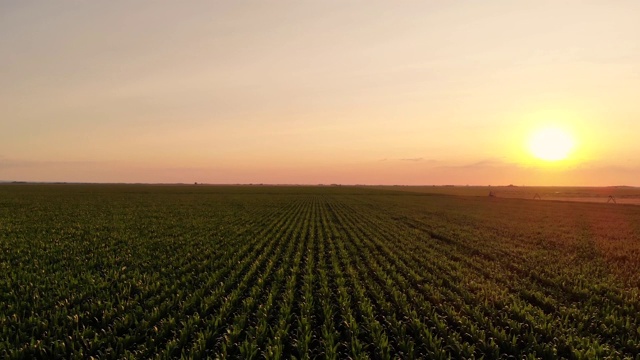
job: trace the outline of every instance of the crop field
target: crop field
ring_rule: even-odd
[[[103,359],[138,358],[240,358],[357,359],[563,358],[571,359],[640,358],[640,206],[460,196],[352,187],[77,185],[26,185],[0,185],[0,359],[54,358]]]
[[[378,186],[374,188],[386,190],[396,190],[434,194],[469,196],[488,196],[491,192],[495,197],[506,198],[512,198],[559,201],[589,202],[602,203],[613,203],[613,199],[618,204],[631,204],[640,205],[640,188],[636,187],[623,186],[601,187],[572,187],[532,186]]]

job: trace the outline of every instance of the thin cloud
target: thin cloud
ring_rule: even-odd
[[[40,165],[42,163],[32,161],[24,160],[22,160],[8,159],[2,156],[0,156],[0,168],[4,169],[15,168],[27,167]]]
[[[439,160],[431,159],[426,159],[422,157],[416,157],[414,158],[405,158],[395,159],[396,161],[415,162],[420,162],[432,164],[435,164],[440,162]]]
[[[102,166],[112,164],[111,162],[99,161],[66,161],[44,160],[35,160],[13,159],[9,159],[0,155],[0,169],[25,168],[36,168],[53,167],[76,166]]]
[[[464,167],[470,168],[479,167],[484,167],[512,165],[508,163],[503,161],[502,159],[495,158],[493,159],[487,159],[474,163],[463,166]]]
[[[518,165],[514,163],[505,162],[502,158],[490,158],[471,163],[460,165],[446,165],[440,166],[441,168],[462,169],[468,169],[489,168],[512,166],[517,167]]]
[[[432,164],[439,163],[440,161],[433,159],[426,159],[422,157],[415,157],[413,158],[385,158],[379,159],[376,161],[381,162],[386,162],[390,161],[399,162],[397,161],[404,162],[420,162]]]

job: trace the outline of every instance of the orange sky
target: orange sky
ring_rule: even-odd
[[[177,1],[59,1],[43,2],[7,0],[0,5],[0,180],[118,182],[300,183],[419,184],[640,185],[640,41],[640,1],[499,1],[485,2],[293,1],[253,2],[193,1],[187,6]],[[543,126],[561,126],[575,138],[576,144],[568,159],[552,164],[534,160],[526,147],[532,133]]]

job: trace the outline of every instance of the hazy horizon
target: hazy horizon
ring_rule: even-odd
[[[640,90],[639,2],[632,1],[440,2],[307,2],[303,1],[253,2],[192,1],[189,6],[173,1],[45,2],[8,0],[0,3],[0,45],[5,51],[0,60],[0,180],[26,182],[272,184],[452,185],[602,186],[640,186],[640,102],[636,101]],[[528,147],[532,134],[543,127],[562,127],[575,141],[566,159],[554,161],[537,160]]]
[[[412,185],[398,184],[378,184],[342,183],[238,183],[218,183],[196,182],[189,183],[185,182],[85,182],[63,181],[34,181],[12,180],[4,180],[0,179],[0,184],[15,184],[70,185],[140,185],[161,186],[165,185],[169,186],[173,185],[196,186],[252,186],[299,187],[331,187],[335,186],[356,187],[413,187],[417,188],[424,187],[437,187],[441,188],[452,187],[462,187],[477,188],[494,187],[498,188],[503,187],[542,188],[640,188],[640,186],[626,185],[605,185],[601,186],[585,185],[536,185],[494,184],[416,184]]]

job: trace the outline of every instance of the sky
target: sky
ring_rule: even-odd
[[[577,185],[581,186],[640,185],[640,1],[623,1],[277,1],[98,1],[62,0],[56,1],[0,0],[0,180],[90,182],[340,184]],[[536,159],[527,148],[533,133],[547,127],[563,129],[575,142],[567,159],[551,162]]]

